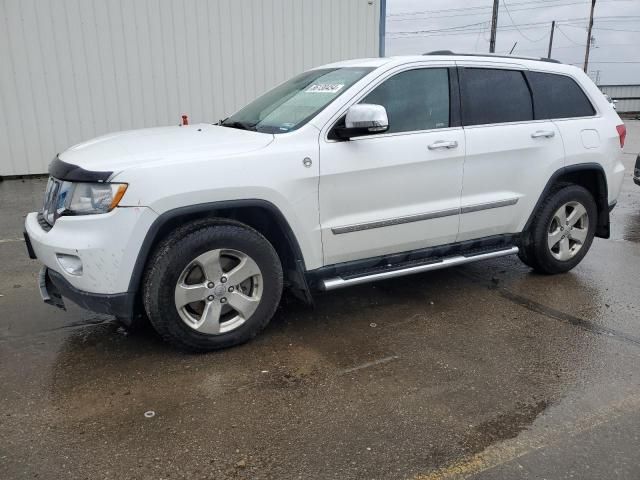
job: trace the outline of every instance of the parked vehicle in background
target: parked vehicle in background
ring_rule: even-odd
[[[145,314],[162,337],[180,348],[199,351],[236,345],[255,336],[274,315],[284,287],[310,303],[313,290],[328,290],[517,253],[532,269],[549,275],[569,271],[584,258],[595,236],[609,238],[609,211],[615,206],[623,177],[622,150],[627,130],[594,83],[578,68],[546,60],[511,57],[441,54],[420,56],[355,60],[327,65],[305,72],[273,89],[217,125],[203,124],[138,130],[107,135],[70,148],[52,160],[43,210],[26,216],[26,240],[32,257],[42,261],[41,287],[44,300],[60,305],[63,296],[94,311],[113,314],[129,324]]]
[[[638,155],[636,159],[635,165],[633,178],[634,182],[638,185],[640,185],[640,155]]]

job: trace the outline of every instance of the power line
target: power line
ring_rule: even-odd
[[[424,33],[437,33],[451,31],[456,31],[461,29],[465,29],[469,27],[477,27],[478,25],[482,25],[487,22],[478,22],[476,23],[468,24],[451,27],[427,30],[403,31],[396,31],[386,32],[389,34],[401,34]]]
[[[600,27],[594,26],[593,29],[596,30],[616,31],[621,32],[639,32],[640,34],[640,30],[619,29],[617,29],[606,27]],[[575,25],[569,24],[563,25],[567,27],[568,27],[584,29],[586,27],[582,27]]]
[[[488,14],[492,8],[489,4],[485,6],[474,6],[468,7],[433,10],[412,11],[408,12],[401,12],[387,15],[388,21],[400,21],[393,18],[395,17],[410,16],[425,14],[433,14],[453,12],[464,12],[463,15],[469,15]],[[518,6],[537,5],[534,7],[524,7],[519,10],[530,9],[551,8],[564,6],[577,5],[589,5],[584,1],[582,2],[570,0],[537,0],[533,1],[530,1],[511,3],[511,11],[518,11]],[[638,1],[636,0],[600,0],[600,3],[623,1]],[[487,10],[483,13],[470,13],[469,10]],[[551,2],[572,2],[565,5],[561,4],[555,5]],[[413,19],[404,19],[408,21]]]
[[[477,23],[468,24],[445,28],[417,30],[400,30],[386,32],[390,35],[401,35],[406,36],[415,35],[422,36],[422,34],[434,33],[449,34],[445,32],[472,34],[478,33],[481,29],[479,26],[488,22],[475,22]],[[549,21],[543,21],[539,22],[531,22],[518,25],[504,26],[498,28],[502,31],[507,31],[521,29],[547,28]],[[563,24],[563,26],[583,29],[585,28],[569,23],[585,19],[587,17],[574,17],[555,21],[558,24]],[[615,29],[608,27],[603,27],[593,26],[594,29],[604,30],[621,31],[640,32],[640,30],[633,30]],[[597,20],[606,19],[610,17],[603,17]],[[639,15],[634,17],[640,18]],[[632,18],[628,16],[625,18]]]
[[[595,48],[615,47],[628,46],[637,46],[637,43],[615,43],[611,44],[604,44],[596,45]],[[553,50],[554,51],[561,49],[571,49],[584,48],[584,44],[579,44],[567,46],[557,46],[556,47],[554,43]],[[537,52],[542,50],[539,46],[538,48],[520,49],[517,51],[522,52]]]
[[[593,27],[594,30],[616,31],[619,32],[633,32],[640,33],[640,30],[636,30],[620,29],[609,28],[601,27]]]
[[[435,13],[447,12],[458,11],[481,10],[491,10],[493,6],[486,5],[488,6],[475,6],[458,8],[454,8],[434,10],[412,11],[408,12],[404,12],[392,14],[388,14],[387,17],[401,16],[422,14]],[[533,1],[520,2],[519,4],[531,4],[544,2],[555,1],[562,1],[560,0],[539,0],[539,2]]]
[[[541,37],[540,38],[535,40],[530,38],[527,36],[519,29],[510,13],[506,3],[506,0],[502,0],[503,5],[511,22],[520,35],[529,41],[533,43],[539,42],[545,38],[546,38],[546,34]]]
[[[478,44],[481,37],[483,38],[484,27],[484,23],[482,26],[482,27],[478,33],[478,37],[476,39],[474,50],[476,53],[478,50]]]
[[[398,22],[413,21],[435,19],[449,18],[463,16],[489,15],[490,11],[486,11],[470,12],[466,11],[449,15],[437,15],[439,11],[434,11],[431,15],[427,16],[404,18],[391,18],[387,20],[390,22]],[[530,7],[514,8],[513,7],[520,4],[511,4],[510,11],[512,12],[534,10],[538,9],[559,7],[577,5],[583,5],[583,2],[569,2],[571,3],[566,3],[554,5],[539,5]]]
[[[557,26],[556,29],[561,33],[563,37],[572,43],[578,46],[582,47],[585,45],[581,42],[577,42],[570,38],[560,27],[561,26]]]

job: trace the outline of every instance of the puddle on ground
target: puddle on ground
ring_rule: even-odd
[[[492,444],[509,439],[517,437],[521,432],[529,427],[534,421],[550,404],[545,400],[540,400],[534,403],[527,404],[520,403],[516,405],[516,409],[512,411],[501,414],[496,417],[482,423],[472,429],[463,443],[463,447],[471,454],[479,453]]]

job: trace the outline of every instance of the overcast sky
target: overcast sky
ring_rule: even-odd
[[[489,43],[492,0],[387,0],[386,55],[418,54],[434,50],[448,49],[457,52],[489,52]],[[557,20],[553,44],[552,57],[566,63],[583,65],[591,0],[500,0],[496,49],[496,53],[508,53],[516,41],[515,54],[546,57],[552,20]],[[593,40],[588,72],[595,79],[599,69],[599,84],[640,84],[640,0],[596,0]]]

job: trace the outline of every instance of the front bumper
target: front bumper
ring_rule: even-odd
[[[60,274],[43,266],[40,272],[39,277],[39,285],[41,296],[44,302],[66,310],[63,297],[72,301],[81,307],[94,312],[111,315],[124,319],[130,318],[133,314],[135,295],[134,293],[111,294],[98,294],[82,291],[74,287]]]
[[[143,241],[151,225],[158,215],[150,209],[142,207],[117,208],[107,214],[60,217],[48,232],[39,224],[37,214],[33,213],[28,214],[25,223],[25,231],[28,237],[32,252],[42,264],[60,275],[77,290],[99,294],[117,294],[129,291],[129,284],[134,266]],[[82,274],[73,274],[67,271],[61,263],[60,257],[67,255],[77,257],[82,261]]]
[[[129,284],[142,243],[157,214],[151,209],[143,207],[117,208],[106,214],[59,218],[50,230],[45,229],[38,223],[37,213],[30,213],[25,220],[25,240],[30,257],[38,259],[45,267],[40,279],[41,293],[45,302],[64,307],[63,297],[89,310],[121,317],[128,317],[132,315],[135,293]],[[81,260],[81,271],[67,271],[62,262],[65,256],[71,256]]]

